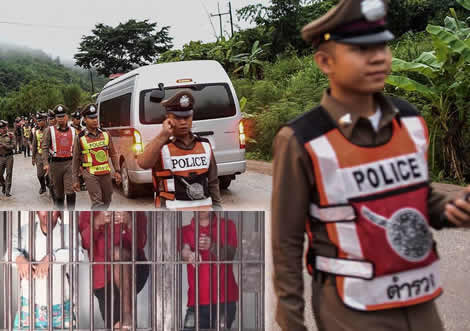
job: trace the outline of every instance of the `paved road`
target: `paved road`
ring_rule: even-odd
[[[40,186],[36,176],[36,168],[31,165],[31,158],[26,158],[22,155],[15,155],[13,175],[12,193],[12,197],[8,198],[0,193],[0,210],[39,210],[45,210],[54,208],[48,193],[46,193],[40,196],[38,193]],[[225,209],[230,210],[258,210],[269,203],[271,188],[271,176],[262,174],[253,171],[249,171],[240,176],[233,182],[228,190],[223,190],[222,194]],[[154,208],[152,192],[143,195],[136,199],[128,199],[124,197],[116,186],[112,203],[110,208],[114,210],[148,210]],[[90,201],[87,192],[80,192],[77,196],[77,209],[82,210],[90,209]]]
[[[470,248],[469,231],[457,230],[445,230],[435,234],[442,260],[441,270],[446,292],[437,301],[447,331],[461,331],[470,330],[470,289],[468,285],[470,277]],[[271,167],[267,163],[249,161],[248,172],[241,176],[226,190],[222,193],[226,210],[256,210],[263,209],[267,210],[266,218],[270,220],[269,209],[269,203],[271,188]],[[40,197],[38,193],[39,187],[30,158],[26,159],[18,154],[15,158],[14,181],[12,192],[14,196],[10,198],[0,196],[0,210],[8,209],[25,210],[50,209],[52,205],[46,194]],[[266,235],[266,330],[275,331],[280,329],[274,321],[275,299],[271,281],[272,267],[272,253],[270,247],[270,224],[267,220]],[[116,191],[111,207],[116,210],[146,210],[154,208],[150,194],[135,200],[128,200]],[[309,275],[305,272],[306,322],[310,330],[316,330],[309,303],[310,297]],[[89,209],[89,200],[86,192],[80,192],[78,196],[78,209]],[[444,192],[455,193],[459,188],[452,185],[438,184],[437,189]]]

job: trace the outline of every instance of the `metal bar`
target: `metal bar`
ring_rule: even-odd
[[[61,310],[62,326],[61,324],[62,329],[66,329],[65,328],[64,321],[65,323],[64,314],[64,293],[65,289],[64,288],[65,266],[63,263],[61,266],[61,300],[62,298]],[[64,225],[65,220],[63,219],[62,218],[61,229],[61,247],[59,248],[63,249],[65,247],[64,236],[64,229],[65,223]]]
[[[152,329],[156,330],[156,317],[154,303],[156,300],[155,286],[156,258],[155,250],[156,244],[156,238],[155,233],[156,235],[155,224],[155,212],[151,212],[150,216],[151,222],[150,226],[151,230],[150,231],[152,239],[150,245],[150,258],[153,263],[151,265],[151,273],[150,282],[151,293],[149,297],[150,298],[149,311],[149,316],[151,316],[151,321],[150,325]]]
[[[217,331],[221,330],[220,329],[220,276],[220,264],[216,264],[217,270],[217,280],[216,278],[217,284],[217,294],[216,292],[217,297],[216,306],[217,310],[216,315]],[[217,236],[216,234],[217,242],[217,256],[215,260],[220,261],[220,230],[220,224],[221,220],[219,212],[217,215],[216,213],[217,231]]]
[[[239,292],[239,299],[238,320],[239,320],[238,327],[239,331],[243,330],[243,290],[242,292],[243,286],[242,276],[243,274],[243,230],[244,222],[243,213],[240,213],[240,226],[239,235],[237,236],[239,244],[238,245],[241,259],[242,263],[239,265],[238,270],[239,282],[240,286],[238,286]]]
[[[122,323],[123,317],[123,269],[123,265],[122,260],[123,262],[122,255],[123,246],[122,233],[122,224],[119,224],[119,252],[119,272],[120,270],[119,276],[119,280],[120,286],[119,284],[120,297],[119,295],[120,301],[120,324]]]
[[[52,217],[51,212],[47,212],[47,254],[49,262],[48,263],[48,272],[47,281],[48,285],[47,294],[47,305],[48,327],[48,331],[52,331],[52,301],[53,297],[52,290],[53,281],[52,276],[52,271],[53,265],[49,264],[52,257],[52,237],[51,233]]]
[[[136,330],[136,301],[137,297],[136,288],[136,264],[135,264],[137,256],[137,244],[136,217],[136,213],[132,211],[132,246],[131,244],[132,252],[132,307],[132,330]]]
[[[68,272],[69,280],[68,278],[69,284],[69,331],[73,331],[73,324],[74,320],[73,309],[74,305],[73,294],[74,273],[73,275],[74,268],[74,264],[70,264],[75,261],[74,253],[74,248],[75,244],[73,238],[73,232],[74,228],[75,220],[73,216],[73,212],[69,212],[69,223],[68,227],[69,231],[68,235],[69,245],[69,261]]]
[[[89,299],[89,307],[90,325],[90,329],[94,331],[94,300],[93,293],[92,288],[93,290],[93,277],[94,279],[93,271],[94,265],[90,265],[89,270],[89,280],[90,284]],[[95,223],[94,216],[94,211],[90,211],[90,228],[91,232],[90,251],[90,260],[94,262],[94,243],[95,245],[94,236],[94,229]]]
[[[107,303],[108,295],[109,295],[108,290],[108,283],[107,279],[108,269],[108,265],[104,265],[104,270],[105,270],[104,274],[105,278],[104,285],[105,283],[104,291],[105,289],[105,303]],[[105,224],[104,227],[105,247],[105,252],[107,252],[108,248],[108,224]],[[104,316],[105,316],[104,326],[105,328],[109,328],[107,315],[108,317],[108,306],[109,305],[105,304],[105,312]],[[105,253],[105,262],[108,262],[108,255],[109,254]],[[111,214],[114,215],[114,214],[115,213]],[[113,254],[113,252],[110,253]]]
[[[21,292],[21,281],[22,281],[18,271],[17,275],[18,275],[17,288],[18,299],[17,306],[17,312],[20,312],[21,306],[21,297],[22,299]],[[18,211],[17,225],[18,243],[18,247],[22,247],[21,242],[22,242],[21,231],[21,213],[22,212]],[[21,330],[23,326],[21,317],[20,319],[19,317],[19,327]],[[17,272],[18,270],[19,272],[18,264],[17,267]]]
[[[199,215],[200,217],[199,212],[196,212],[195,215],[195,270],[195,312],[196,316],[195,317],[195,321],[196,331],[200,331],[199,324],[199,270]]]
[[[76,328],[80,328],[80,300],[79,293],[78,289],[79,289],[78,285],[79,279],[79,264],[76,264],[74,269],[75,273],[73,285],[76,290],[75,291],[75,309],[74,309],[77,320],[76,324]],[[74,223],[74,235],[75,241],[77,244],[75,247],[75,260],[78,261],[80,247],[79,246],[79,230],[78,226],[79,220],[79,212],[75,212],[73,213],[75,222]]]
[[[32,331],[35,325],[32,323],[34,322],[33,315],[33,306],[31,303],[34,297],[33,288],[33,272],[32,268],[33,264],[33,255],[34,249],[33,242],[33,238],[35,231],[33,231],[35,223],[34,220],[35,215],[33,211],[28,213],[29,218],[28,223],[28,240],[29,252],[28,257],[29,263],[28,274],[29,278],[28,283],[28,289],[29,291],[28,298],[29,324],[29,330]]]
[[[114,227],[115,223],[115,217],[114,212],[111,217],[111,227],[110,233],[111,231],[111,239],[110,237],[111,245],[110,253],[111,267],[111,276],[110,274],[111,280],[111,315],[110,320],[111,326],[107,325],[106,328],[109,327],[113,330],[114,328],[114,315],[115,317],[114,305],[115,295],[114,297],[115,287],[115,279],[114,274],[115,270],[115,266],[114,261],[115,263],[114,254],[114,248],[115,250],[114,243],[115,231]],[[107,314],[106,316],[106,321],[107,319]],[[106,324],[108,324],[107,321]]]
[[[261,270],[260,275],[261,279],[260,280],[260,307],[261,305],[260,314],[260,328],[264,330],[265,303],[264,299],[265,297],[265,264],[261,262],[260,266]],[[258,216],[260,220],[260,227],[259,231],[261,239],[260,254],[259,256],[264,260],[265,254],[265,235],[264,237],[265,229],[265,221],[264,212],[258,212]]]
[[[228,313],[227,312],[227,301],[226,303],[228,296],[228,285],[227,287],[228,279],[228,273],[226,272],[224,274],[224,296],[225,300],[224,305],[224,325],[228,324],[227,323],[227,317]],[[227,220],[229,219],[228,212],[224,211],[224,228],[223,233],[225,246],[224,244],[224,256],[227,257],[227,244],[228,240],[227,235]],[[228,265],[226,263],[225,268],[227,268]],[[226,269],[224,270],[227,271]]]
[[[12,263],[11,265],[12,259],[12,213],[8,213],[7,220],[7,233],[8,257],[8,261],[10,262],[7,273],[8,273],[8,284],[9,282],[8,289],[8,330],[11,331],[12,329]]]

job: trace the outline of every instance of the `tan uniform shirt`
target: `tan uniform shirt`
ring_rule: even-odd
[[[4,134],[0,134],[0,155],[2,155],[10,153],[15,149],[16,145],[16,141],[14,135],[8,132]]]
[[[161,165],[160,158],[161,156],[160,151],[163,146],[169,142],[167,141],[158,141],[159,137],[156,137],[152,143],[156,143],[152,147],[150,152],[144,153],[139,156],[139,166],[145,169],[156,169],[157,171],[162,170]],[[214,206],[219,206],[222,204],[222,199],[220,193],[217,166],[213,152],[211,154],[211,159],[208,171],[208,180],[209,192]],[[186,145],[182,140],[177,138],[174,142],[177,147],[182,149],[189,150],[193,149],[195,144],[195,136],[192,134],[192,138],[189,144]]]
[[[78,183],[79,179],[80,169],[82,161],[82,147],[80,141],[79,142],[80,136],[76,135],[74,144],[73,149],[72,172],[73,183]],[[111,160],[115,171],[120,172],[120,166],[117,153],[115,149],[111,135],[108,132],[109,138],[109,142],[108,149],[109,157]],[[97,129],[97,134],[94,134],[86,129],[85,128],[84,134],[89,136],[95,139],[103,136],[103,132],[101,129]]]
[[[312,164],[306,151],[299,143],[290,127],[283,127],[275,138],[273,146],[274,157],[273,166],[272,225],[272,245],[275,276],[274,281],[275,289],[279,298],[277,309],[277,320],[283,330],[306,330],[304,323],[304,309],[303,268],[305,228],[311,197],[315,184]],[[359,117],[325,91],[321,104],[336,123],[345,115],[350,113],[352,124],[347,126],[337,124],[340,130],[348,140],[355,144],[374,146],[380,145],[388,141],[392,135],[392,121],[397,115],[395,108],[382,94],[376,94],[376,100],[381,107],[382,115],[377,133],[372,127],[369,119]],[[447,200],[445,196],[431,190],[428,200],[429,213],[431,221],[440,218]]]

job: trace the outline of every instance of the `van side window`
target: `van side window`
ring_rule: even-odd
[[[105,101],[101,103],[99,108],[100,122],[101,127],[105,128],[110,127],[119,127],[130,126],[130,115],[131,97],[131,93],[130,93]]]

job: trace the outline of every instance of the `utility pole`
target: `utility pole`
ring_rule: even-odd
[[[214,17],[218,16],[219,17],[220,31],[220,38],[224,37],[223,36],[222,15],[223,16],[228,15],[230,16],[231,30],[231,36],[233,37],[234,32],[233,25],[233,19],[231,3],[229,0],[229,12],[223,13],[220,12],[220,6],[218,2],[218,13],[216,14],[212,14],[209,16]]]
[[[92,95],[94,94],[94,88],[93,79],[93,75],[91,69],[89,69],[90,79],[91,83]]]

